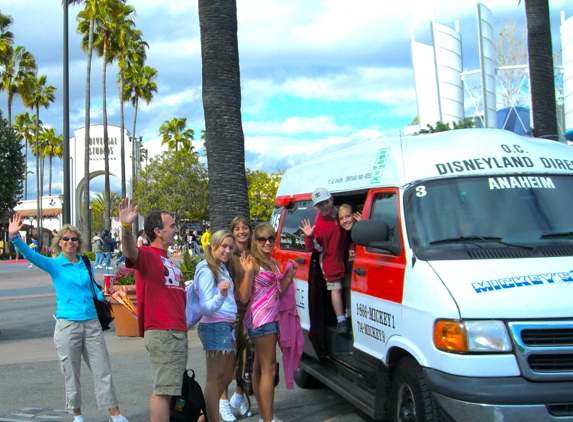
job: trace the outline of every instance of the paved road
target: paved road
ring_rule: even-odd
[[[52,339],[54,323],[52,316],[55,312],[55,298],[49,277],[39,269],[29,268],[27,262],[0,264],[0,422],[15,422],[40,420],[71,421],[70,412],[64,409],[64,385]],[[142,339],[118,337],[113,328],[105,334],[114,375],[114,380],[123,414],[132,422],[149,422],[149,400],[151,385],[148,358]],[[334,392],[325,388],[313,390],[287,390],[281,376],[281,382],[276,390],[275,405],[275,415],[283,421],[338,422],[359,422],[372,420]],[[82,368],[82,408],[85,420],[89,422],[108,421],[107,411],[97,411],[91,375],[85,363]],[[205,385],[204,353],[195,331],[191,330],[189,334],[189,356],[188,367],[195,370],[200,384]],[[253,417],[243,420],[250,422],[258,422],[258,412],[253,398]],[[98,279],[103,279],[104,270],[98,270]]]

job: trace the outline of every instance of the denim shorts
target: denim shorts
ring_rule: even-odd
[[[197,330],[199,337],[203,345],[203,350],[207,351],[211,351],[234,352],[235,347],[234,346],[235,337],[234,326],[234,322],[203,323],[201,321],[198,325]]]
[[[247,328],[247,332],[250,338],[255,338],[273,334],[280,334],[279,322],[277,321],[265,324],[257,328],[252,330]]]

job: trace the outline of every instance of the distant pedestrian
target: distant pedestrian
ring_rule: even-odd
[[[121,254],[121,256],[116,260],[115,265],[118,268],[125,260],[125,255],[122,250],[122,247],[121,242],[118,242],[117,246],[118,250],[118,256],[120,252]]]
[[[194,256],[200,257],[202,254],[201,249],[199,245],[199,238],[196,230],[192,232],[190,236],[191,238],[192,247],[194,252]]]
[[[201,243],[203,248],[203,252],[207,251],[207,247],[210,243],[211,239],[211,230],[210,226],[206,226],[205,231],[202,236],[201,239]]]
[[[105,265],[106,269],[113,269],[111,262],[111,259],[117,243],[112,237],[110,231],[106,228],[103,233],[102,239],[103,243],[103,249],[105,256]]]
[[[149,242],[144,232],[144,230],[139,230],[137,236],[137,245],[138,247],[145,246],[149,246]]]
[[[73,410],[74,422],[82,422],[80,369],[82,356],[93,374],[97,402],[99,409],[108,409],[111,416],[111,422],[127,422],[126,418],[121,415],[114,387],[109,357],[100,323],[95,309],[93,296],[94,292],[98,300],[104,301],[103,293],[98,289],[94,290],[91,276],[93,269],[88,269],[79,254],[82,244],[81,231],[70,225],[64,225],[54,240],[53,249],[58,254],[57,258],[50,258],[34,252],[20,237],[19,232],[22,227],[20,214],[16,213],[9,221],[9,236],[16,249],[20,250],[24,257],[49,274],[55,287],[57,304],[54,340],[65,382],[66,396],[66,408]]]
[[[95,268],[101,269],[102,268],[103,256],[103,242],[101,237],[100,236],[100,232],[97,232],[95,236],[93,237],[92,241],[93,245],[93,249],[95,253],[96,257],[95,264]]]
[[[39,253],[39,244],[37,238],[34,236],[31,237],[32,241],[29,246],[33,251]],[[35,265],[31,262],[29,266],[29,268],[33,268],[34,266]]]

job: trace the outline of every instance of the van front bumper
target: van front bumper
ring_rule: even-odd
[[[573,421],[573,381],[532,382],[520,377],[488,378],[465,377],[448,374],[424,367],[424,373],[429,388],[434,394],[436,400],[447,414],[456,421],[472,422],[499,421],[540,422],[549,421]]]

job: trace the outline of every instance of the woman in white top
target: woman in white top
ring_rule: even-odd
[[[138,247],[145,246],[149,246],[149,242],[144,232],[144,230],[138,230],[140,231],[136,234],[138,235],[137,241],[137,245]]]
[[[220,422],[219,405],[219,398],[231,381],[233,374],[235,343],[234,325],[237,309],[235,300],[233,283],[225,264],[232,257],[235,241],[233,234],[228,231],[221,230],[212,235],[210,242],[205,251],[205,260],[200,262],[197,266],[194,278],[193,288],[199,299],[202,316],[197,328],[198,334],[206,354],[206,372],[205,397],[208,421],[213,422]]]

